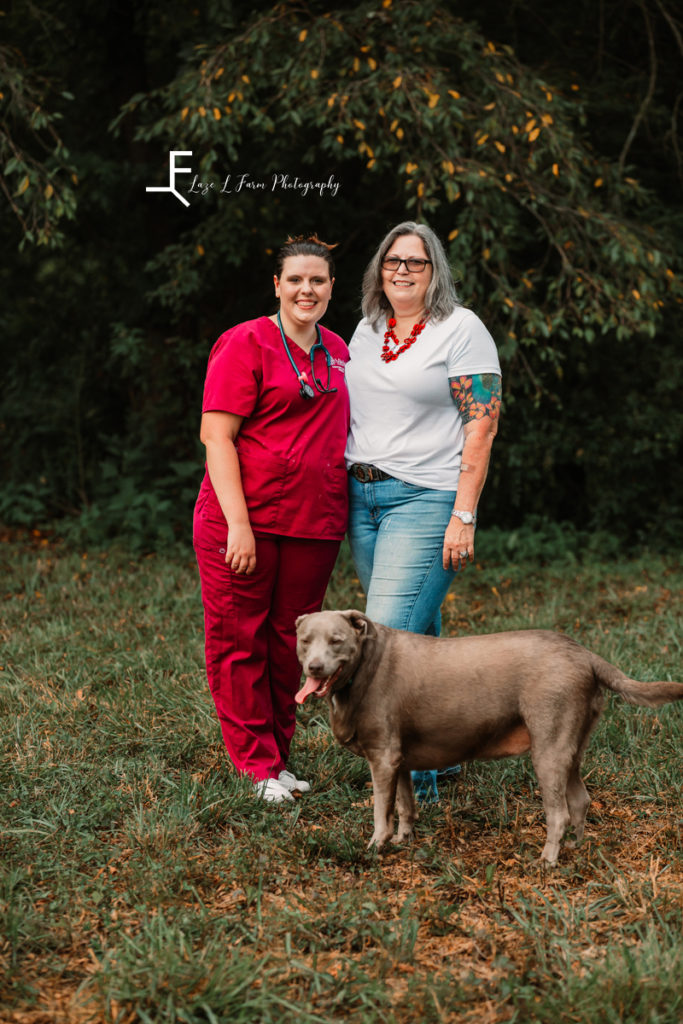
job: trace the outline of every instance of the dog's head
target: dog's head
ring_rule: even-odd
[[[305,683],[296,696],[297,703],[303,703],[309,695],[324,697],[346,684],[359,660],[364,642],[377,634],[373,624],[362,612],[352,609],[344,611],[327,611],[300,616],[296,621],[297,643],[297,654],[306,677]]]

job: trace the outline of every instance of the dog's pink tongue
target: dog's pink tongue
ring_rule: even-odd
[[[317,691],[321,684],[321,680],[308,677],[304,680],[304,684],[295,696],[295,701],[300,704],[304,703],[308,696]]]

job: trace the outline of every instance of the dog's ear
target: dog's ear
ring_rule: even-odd
[[[354,609],[350,609],[341,613],[348,619],[354,630],[364,637],[369,637],[377,635],[374,624],[364,613]]]
[[[302,622],[307,618],[307,614],[303,614],[299,616],[298,616],[296,620],[295,621],[295,626],[297,629]]]

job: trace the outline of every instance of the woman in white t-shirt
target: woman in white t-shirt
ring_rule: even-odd
[[[491,447],[497,428],[501,391],[500,368],[494,340],[476,315],[458,303],[446,255],[435,233],[423,223],[403,222],[390,231],[379,246],[363,277],[363,316],[351,340],[346,375],[351,404],[351,423],[346,455],[350,476],[350,548],[367,599],[366,612],[371,619],[395,628],[436,635],[441,631],[440,607],[456,572],[473,561],[477,505],[486,479]],[[413,777],[419,794],[427,780]],[[430,791],[437,794],[433,772]]]

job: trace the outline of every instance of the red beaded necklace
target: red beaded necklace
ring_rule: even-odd
[[[381,354],[382,360],[388,363],[398,358],[400,354],[413,345],[419,335],[423,330],[426,325],[425,322],[419,322],[414,325],[410,334],[401,345],[393,329],[396,325],[396,319],[392,317],[387,320],[388,327],[384,336],[384,342]],[[396,346],[400,346],[392,351],[389,347],[390,340]]]

